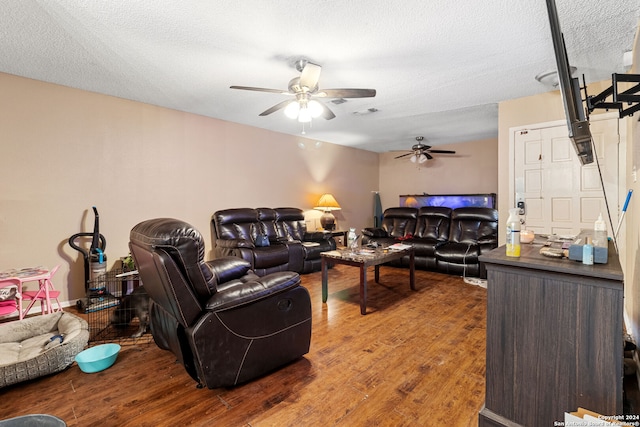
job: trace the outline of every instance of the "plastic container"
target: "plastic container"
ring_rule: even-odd
[[[97,249],[98,253],[92,253],[90,256],[90,279],[92,282],[96,280],[107,273],[107,265],[106,261],[107,259],[106,254],[104,254],[101,249]]]
[[[346,246],[349,247],[351,247],[358,237],[356,233],[356,229],[354,228],[349,228],[349,230],[347,236]]]
[[[602,217],[602,215],[600,212],[598,219],[595,221],[594,226],[594,231],[602,231],[606,232],[607,231],[606,226],[606,224]]]
[[[521,230],[520,235],[520,240],[521,244],[530,243],[534,241],[535,237],[535,232],[532,230]]]
[[[606,247],[608,238],[606,224],[602,217],[602,215],[600,212],[598,219],[595,221],[594,226],[593,241],[593,245],[602,246]]]
[[[89,348],[76,355],[75,360],[82,372],[89,373],[99,372],[108,368],[114,364],[121,347],[117,344],[112,343],[108,344],[104,344]]]
[[[509,209],[509,216],[507,220],[506,235],[506,255],[512,257],[520,257],[521,250],[520,235],[521,225],[520,220],[518,215],[519,209],[517,208]]]
[[[583,246],[582,263],[586,265],[593,265],[594,259],[594,252],[593,245],[592,245],[590,237],[586,236],[588,237],[585,237],[585,243]]]

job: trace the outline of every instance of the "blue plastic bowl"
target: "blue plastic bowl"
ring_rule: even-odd
[[[89,348],[76,355],[75,360],[83,373],[95,373],[106,369],[113,365],[121,348],[120,345],[111,343],[112,344],[104,344]]]

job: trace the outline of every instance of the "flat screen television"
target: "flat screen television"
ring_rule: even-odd
[[[561,31],[556,7],[555,0],[546,0],[557,67],[560,89],[563,101],[568,128],[568,135],[572,142],[579,159],[583,165],[592,163],[594,159],[593,156],[592,137],[588,121],[585,117],[585,111],[583,107],[582,102],[579,79],[572,77],[565,45],[563,35]]]

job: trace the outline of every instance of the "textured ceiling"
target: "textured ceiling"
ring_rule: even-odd
[[[322,66],[319,88],[376,88],[376,98],[351,99],[340,105],[324,100],[337,116],[334,120],[315,119],[305,132],[308,138],[380,152],[410,148],[416,135],[423,135],[432,146],[498,137],[498,102],[551,90],[533,79],[538,73],[556,68],[545,0],[312,0],[181,0],[106,1],[102,0],[0,0],[0,71],[12,74],[300,136],[302,126],[279,112],[260,118],[258,114],[286,98],[279,94],[232,90],[231,85],[254,86],[286,90],[289,80],[298,75],[293,63],[302,56]],[[555,0],[571,63],[589,82],[610,79],[612,72],[624,73],[623,54],[631,49],[640,17],[639,0]]]

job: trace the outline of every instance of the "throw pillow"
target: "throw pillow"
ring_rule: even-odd
[[[255,246],[259,247],[263,247],[270,246],[270,243],[268,237],[265,235],[257,235],[255,241]]]

